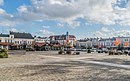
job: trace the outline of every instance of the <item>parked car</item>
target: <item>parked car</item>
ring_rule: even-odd
[[[88,49],[83,49],[81,50],[86,52],[87,50]]]
[[[109,51],[109,55],[120,55],[124,54],[124,51],[121,49],[112,49]]]
[[[26,48],[26,51],[35,51],[35,49],[33,48]]]
[[[130,50],[128,49],[126,50],[124,50],[124,54],[126,55],[130,55]]]
[[[96,48],[92,48],[91,51],[92,52],[97,52],[97,49]]]
[[[122,55],[123,53],[123,51],[121,50],[117,50],[115,54],[118,55]]]
[[[130,50],[124,50],[124,54],[129,54]]]
[[[106,48],[102,48],[102,50],[104,53],[108,53],[110,51]]]
[[[67,50],[66,53],[67,54],[71,54],[71,50]]]
[[[102,49],[98,49],[97,52],[99,53],[103,53],[103,50]]]
[[[82,49],[76,49],[76,51],[82,51]]]
[[[65,51],[63,50],[61,50],[57,53],[60,54],[65,54]]]

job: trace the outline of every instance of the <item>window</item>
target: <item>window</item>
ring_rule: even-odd
[[[12,39],[10,42],[12,43]]]
[[[4,41],[7,42],[7,40]]]

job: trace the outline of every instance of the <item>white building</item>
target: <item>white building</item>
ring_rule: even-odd
[[[69,45],[73,47],[74,46],[76,45],[76,37],[73,35],[69,35],[67,39],[66,35],[56,35],[54,36],[50,36],[49,39],[50,37],[50,42],[51,44],[58,43],[61,45],[66,45],[67,43],[68,40]]]
[[[14,36],[13,35],[5,34],[0,34],[0,42],[4,42],[13,43],[14,41]]]
[[[83,48],[92,47],[93,44],[91,43],[93,42],[88,39],[84,39],[86,40],[78,40],[76,46],[76,48],[81,48],[82,47]]]
[[[80,47],[86,47],[84,48],[93,47],[97,47],[99,44],[99,38],[84,38],[86,39],[81,39],[77,41],[77,45],[78,49]]]
[[[98,45],[101,47],[109,47],[114,46],[114,43],[113,43],[115,40],[115,38],[102,38],[98,41]]]
[[[121,42],[121,46],[124,46],[124,43],[127,42],[129,43],[129,47],[130,45],[130,37],[115,37],[119,39],[118,40]]]
[[[35,37],[34,40],[36,43],[50,43],[50,39],[47,37]]]
[[[1,32],[0,37],[0,48],[3,49],[4,48],[9,49],[10,44],[14,42],[14,36],[12,35],[6,34],[2,34]]]
[[[17,46],[17,47],[22,49],[23,47],[24,49],[32,45],[34,41],[34,40],[33,36],[29,33],[25,33],[15,32],[10,31],[10,36],[14,37],[13,38],[13,42],[12,43]]]
[[[109,47],[107,48],[111,47],[115,47],[114,43],[116,40],[117,38],[120,42],[120,45],[123,46],[124,46],[125,42],[128,42],[130,47],[130,37],[115,37],[111,38],[99,38],[101,39],[97,38],[98,39],[94,38],[90,38],[82,40],[78,40],[77,45],[78,46],[82,47],[80,46],[86,46],[87,48],[88,44],[89,41],[89,45],[90,43],[93,48],[95,46],[100,47]]]

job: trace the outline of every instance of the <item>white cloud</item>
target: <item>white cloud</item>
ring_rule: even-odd
[[[128,2],[128,6],[126,7],[120,7],[121,4],[119,4],[120,2],[117,4],[116,0],[31,0],[32,4],[32,6],[25,5],[21,5],[21,6],[17,8],[18,14],[13,18],[16,19],[18,21],[39,21],[50,20],[54,20],[62,22],[67,23],[73,28],[80,26],[80,22],[75,20],[79,19],[77,18],[82,18],[90,22],[99,23],[101,23],[107,25],[115,24],[119,24],[124,26],[125,25],[130,25],[130,1]],[[0,14],[2,14],[4,13],[1,9],[0,12]]]
[[[43,28],[48,29],[51,27],[49,26],[44,26],[46,25],[42,26]]]
[[[3,5],[4,1],[2,0],[0,0],[0,5]]]
[[[87,22],[86,21],[85,26],[86,26],[93,25],[91,24]]]
[[[61,28],[64,27],[64,23],[57,23],[57,26]]]
[[[35,33],[40,35],[47,36],[54,35],[54,32],[52,32],[48,30],[39,30],[39,32]]]
[[[69,26],[71,26],[73,28],[79,27],[80,26],[80,22],[78,21],[69,21],[71,22],[67,22]]]
[[[12,14],[8,14],[6,11],[1,8],[0,9],[0,26],[6,27],[4,26],[12,27],[16,25],[16,22],[12,20],[14,16]]]
[[[0,26],[6,27],[4,26],[9,27],[13,27],[17,24],[16,23],[8,20],[3,20],[5,21],[0,21]]]
[[[81,17],[91,21],[94,22],[100,22],[106,24],[115,24],[114,20],[118,17],[114,12],[113,14],[113,9],[111,3],[115,2],[115,0],[68,0],[70,1],[66,0],[31,0],[33,5],[32,7],[22,6],[21,6],[17,9],[20,14],[21,18],[25,20],[48,20],[48,19],[61,21],[66,22],[72,27],[74,28],[81,25],[80,24],[78,21],[75,21],[76,19]],[[29,13],[24,13],[27,12]]]
[[[0,8],[0,19],[3,19],[1,18],[5,19],[9,19],[13,17],[13,15],[12,14],[8,14],[4,9]]]
[[[113,2],[114,4],[116,0],[31,0],[31,1],[33,5],[32,7],[26,6],[25,5],[21,6],[18,8],[17,9],[20,14],[21,18],[25,20],[45,20],[49,19],[62,21],[66,22],[73,27],[75,27],[80,26],[79,22],[74,20],[80,17],[84,18],[93,22],[96,22],[106,24],[115,24],[115,20],[119,17],[116,13],[115,14],[112,5]]]
[[[119,36],[128,37],[130,36],[130,30],[121,30],[111,29],[111,30],[107,28],[103,27],[104,28],[100,28],[102,29],[93,33],[92,32],[92,36],[97,37],[105,37],[106,38],[111,37],[115,37]]]
[[[8,31],[18,32],[20,31],[15,28],[13,28],[10,30]]]
[[[27,13],[28,11],[28,7],[24,5],[22,6],[21,6],[18,8],[17,9],[18,12],[23,13]]]
[[[102,27],[101,31],[107,33],[111,31],[106,27]]]

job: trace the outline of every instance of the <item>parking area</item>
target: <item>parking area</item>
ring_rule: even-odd
[[[31,52],[27,52],[21,51],[21,52],[17,51],[13,51],[9,56],[9,58],[1,59],[0,60],[0,81],[130,81],[130,56],[122,55],[108,55],[108,53],[91,53],[81,52],[80,55],[58,55],[58,52],[56,51],[47,51]],[[23,52],[24,52],[24,54],[22,53]]]

